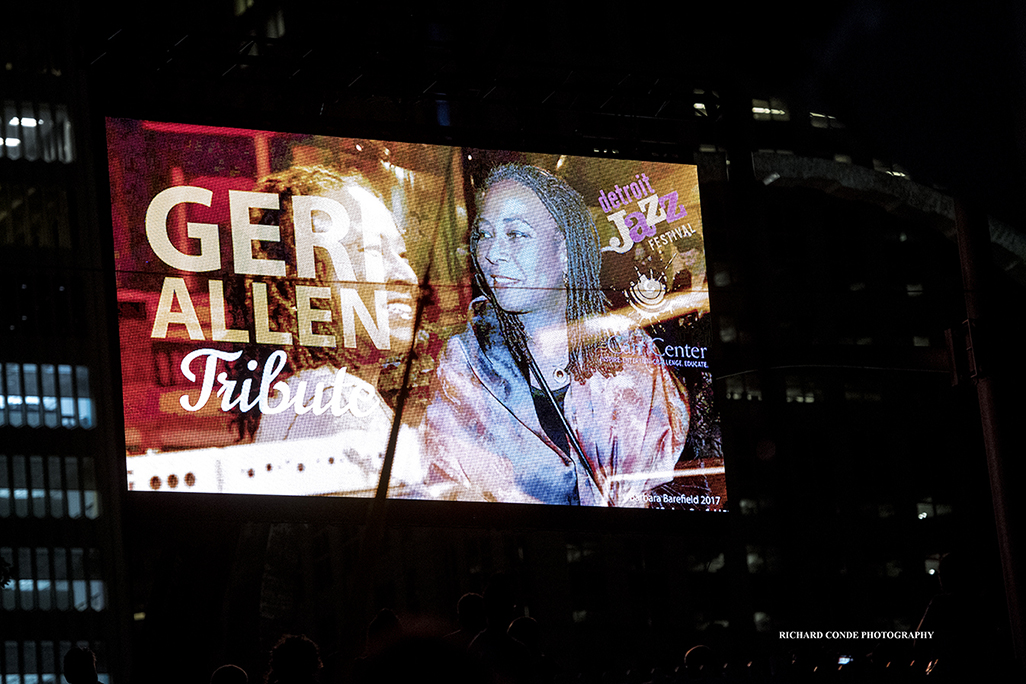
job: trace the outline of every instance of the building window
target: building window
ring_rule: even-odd
[[[72,162],[74,153],[72,139],[71,123],[65,106],[45,103],[16,103],[10,100],[4,100],[0,122],[0,158],[67,163]]]
[[[90,428],[94,427],[93,405],[90,397],[88,368],[84,366],[6,363],[0,365],[0,426],[66,428]]]
[[[34,182],[6,182],[0,185],[0,246],[23,247],[42,249],[71,249],[73,245],[67,189],[58,185]],[[11,292],[5,292],[5,308],[14,307],[25,299],[26,292],[21,292],[19,296]],[[5,324],[4,332],[14,331],[21,322],[17,317],[10,320],[1,319]]]
[[[822,400],[822,392],[809,378],[795,375],[785,375],[785,397],[787,403],[803,403],[807,404]]]
[[[685,562],[689,571],[695,573],[708,573],[713,574],[718,572],[725,567],[725,557],[723,553],[713,556],[710,554],[689,554]]]
[[[715,91],[708,91],[696,88],[692,91],[694,96],[693,109],[695,117],[704,117],[717,116],[719,109],[719,94]]]
[[[764,633],[768,633],[773,631],[773,626],[772,619],[768,613],[760,611],[753,612],[753,621],[757,632]]]
[[[767,573],[774,573],[778,571],[780,564],[779,554],[776,548],[756,545],[748,545],[746,548],[746,557],[748,572],[752,574]]]
[[[927,497],[922,501],[917,503],[917,518],[920,520],[951,514],[952,508],[950,504],[938,504],[934,502],[932,497]]]
[[[873,166],[874,170],[883,173],[899,178],[910,179],[910,175],[904,168],[897,164],[889,164],[877,159],[873,159]]]
[[[726,398],[731,400],[762,401],[762,393],[758,378],[754,374],[748,373],[726,376]]]
[[[279,39],[283,37],[285,33],[285,24],[283,11],[279,9],[268,18],[265,25],[265,36],[270,39]]]
[[[0,453],[0,518],[79,518],[96,519],[100,513],[94,462],[91,457],[60,456],[7,456]]]
[[[814,112],[810,112],[810,122],[813,128],[830,129],[837,129],[844,128],[844,125],[834,117],[829,115]]]
[[[767,100],[755,99],[752,100],[752,109],[753,119],[757,121],[789,121],[790,117],[789,112],[785,104],[780,100],[776,98],[771,98]]]
[[[62,684],[63,680],[61,669],[64,655],[73,647],[88,647],[97,654],[97,675],[99,684],[110,684],[110,677],[107,670],[102,643],[59,641],[17,641],[9,640],[3,642],[3,648],[0,652],[0,673],[4,673],[2,680],[5,684]]]
[[[847,401],[860,402],[877,402],[882,401],[882,389],[877,384],[866,381],[858,383],[850,382],[845,383],[844,390],[844,399]]]
[[[1,547],[0,556],[13,567],[14,580],[2,590],[0,607],[4,611],[103,611],[106,607],[105,585],[100,576],[99,549],[68,548],[23,548]]]

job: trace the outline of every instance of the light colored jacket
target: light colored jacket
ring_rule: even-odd
[[[435,498],[466,500],[558,504],[571,503],[576,486],[582,505],[646,507],[646,491],[673,478],[672,472],[686,440],[689,422],[688,401],[648,336],[635,329],[618,336],[624,369],[609,378],[596,373],[582,384],[572,380],[564,401],[566,417],[600,482],[594,482],[575,454],[565,454],[546,435],[539,422],[529,386],[502,339],[497,320],[488,301],[482,297],[471,304],[471,323],[467,330],[449,340],[439,362],[432,401],[426,413],[424,458],[428,486]]]

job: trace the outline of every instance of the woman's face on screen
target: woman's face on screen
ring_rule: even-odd
[[[486,193],[476,225],[477,240],[476,257],[483,276],[503,309],[512,313],[532,313],[546,311],[565,315],[566,302],[564,284],[566,261],[565,240],[552,216],[532,190],[510,179],[494,183]]]

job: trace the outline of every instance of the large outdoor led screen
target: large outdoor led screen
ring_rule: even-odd
[[[106,120],[121,348],[128,488],[145,491],[373,497],[386,470],[389,498],[726,511],[721,439],[713,401],[705,254],[697,169],[690,165],[479,149],[117,119]],[[391,468],[383,468],[391,441]]]

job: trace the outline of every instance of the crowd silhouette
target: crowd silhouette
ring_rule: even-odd
[[[643,663],[625,670],[612,663],[597,663],[583,672],[560,669],[560,658],[550,656],[542,645],[560,643],[559,635],[549,633],[541,622],[521,613],[513,578],[500,574],[492,578],[483,594],[465,593],[456,604],[456,630],[446,633],[438,621],[412,617],[407,625],[392,609],[380,608],[367,625],[361,654],[328,677],[318,645],[305,635],[283,634],[267,655],[263,684],[358,684],[433,682],[460,684],[775,684],[882,682],[886,684],[1006,681],[999,673],[1012,671],[1000,666],[994,645],[973,637],[972,621],[979,616],[965,567],[957,557],[942,563],[942,591],[931,600],[919,628],[935,633],[934,640],[909,645],[885,640],[870,642],[859,653],[823,641],[779,642],[781,648],[753,656],[740,656],[728,647],[722,634],[708,635],[718,645],[696,644],[681,650],[678,662]],[[65,654],[63,673],[68,684],[98,684],[96,657],[88,648],[74,647]],[[249,684],[250,676],[236,664],[225,664],[212,671],[209,684]]]

